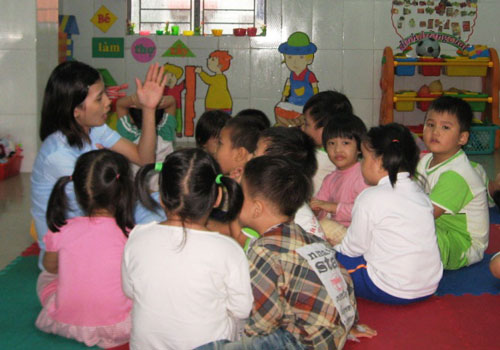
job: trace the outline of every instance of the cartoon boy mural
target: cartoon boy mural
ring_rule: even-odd
[[[230,62],[233,57],[227,51],[217,50],[210,54],[207,60],[207,66],[208,70],[216,74],[212,75],[203,71],[201,67],[197,67],[195,71],[200,77],[203,82],[208,85],[208,89],[205,100],[205,109],[210,110],[219,109],[231,114],[232,110],[232,99],[228,87],[227,79],[223,72],[227,71],[230,66]]]
[[[177,124],[176,129],[176,136],[181,138],[182,134],[182,125],[183,127],[182,118],[182,105],[181,94],[185,87],[185,80],[177,84],[184,71],[181,67],[172,64],[166,63],[164,66],[164,71],[167,77],[167,82],[164,91],[164,95],[167,96],[168,95],[174,97],[176,102],[175,109],[175,116]]]
[[[281,103],[277,105],[275,111],[277,124],[285,126],[297,126],[303,124],[302,108],[310,97],[319,92],[318,81],[313,72],[308,69],[308,66],[312,64],[314,58],[314,54],[317,50],[316,45],[310,42],[308,35],[302,32],[295,32],[289,36],[288,40],[280,45],[278,49],[284,56],[284,62],[290,71],[290,75],[287,79],[285,85],[282,95]]]

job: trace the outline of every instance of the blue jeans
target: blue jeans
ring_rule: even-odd
[[[386,304],[401,305],[407,304],[427,299],[431,295],[419,298],[411,299],[404,299],[393,296],[383,291],[374,284],[370,278],[367,272],[365,259],[362,256],[353,258],[337,252],[336,255],[337,261],[343,265],[349,273],[353,281],[355,293],[356,297],[361,297],[369,300]]]
[[[241,340],[233,342],[230,342],[226,340],[221,340],[203,345],[194,350],[305,350],[305,346],[299,343],[292,334],[287,331],[282,329],[279,329],[274,332],[264,336],[252,336],[254,337],[243,336]]]

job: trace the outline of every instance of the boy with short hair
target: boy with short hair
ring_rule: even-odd
[[[431,153],[427,154],[420,160],[417,170],[420,175],[424,177],[425,190],[429,195],[434,207],[434,213],[438,243],[444,268],[449,269],[458,269],[480,261],[488,244],[489,232],[489,217],[486,188],[484,182],[472,166],[462,147],[467,144],[473,115],[471,108],[468,103],[458,98],[443,96],[433,101],[426,115],[423,134],[425,144]]]
[[[316,156],[318,163],[318,169],[313,179],[313,195],[318,192],[325,177],[336,169],[336,168],[330,160],[325,150],[322,146],[322,136],[323,130],[329,120],[339,114],[346,113],[352,114],[353,110],[352,106],[348,98],[343,94],[339,92],[329,90],[320,92],[310,98],[304,106],[303,111],[305,122],[301,129],[314,140],[317,148]]]
[[[244,202],[239,217],[240,224],[254,229],[262,236],[251,245],[248,254],[252,287],[255,300],[251,315],[245,327],[245,334],[240,341],[224,345],[223,340],[198,348],[207,349],[342,349],[352,328],[351,335],[372,337],[376,332],[366,326],[362,330],[356,325],[358,320],[357,307],[351,278],[345,269],[337,263],[334,249],[321,238],[307,234],[293,221],[293,217],[298,208],[311,197],[312,188],[310,179],[284,157],[262,156],[253,159],[246,164],[241,184],[244,195]]]
[[[257,143],[259,137],[260,129],[254,122],[235,117],[228,120],[220,132],[219,143],[215,157],[219,164],[223,173],[231,176],[237,179],[240,177],[245,165],[253,156]]]

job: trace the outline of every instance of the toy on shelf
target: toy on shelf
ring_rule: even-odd
[[[416,47],[416,52],[418,56],[428,56],[436,58],[439,57],[440,51],[440,45],[438,41],[437,41],[433,38],[426,38],[420,41],[419,41]]]
[[[22,148],[21,144],[17,145],[8,137],[2,137],[0,140],[0,180],[3,180],[9,177],[16,175],[20,172],[21,162],[23,158],[22,153]]]
[[[434,65],[445,67],[445,71],[452,68],[465,68],[470,69],[479,67],[486,71],[482,82],[482,92],[465,92],[464,96],[456,96],[461,98],[470,103],[482,103],[482,106],[473,106],[473,109],[481,110],[481,120],[491,123],[495,125],[500,125],[499,110],[499,96],[500,72],[498,56],[495,48],[489,48],[488,53],[489,57],[479,57],[475,59],[465,61],[459,60],[439,62],[431,64]],[[382,72],[380,82],[381,92],[380,115],[379,124],[386,124],[394,121],[394,115],[395,103],[400,102],[431,102],[435,97],[420,97],[418,93],[416,97],[404,96],[397,96],[394,89],[395,77],[395,72],[398,67],[415,66],[422,66],[430,64],[426,62],[398,62],[394,56],[391,47],[385,47],[382,62]],[[420,93],[435,93],[439,90],[437,81],[433,86],[433,91],[424,89]],[[454,93],[449,88],[447,92],[440,86],[444,93]],[[497,148],[500,144],[500,138],[497,138]],[[407,90],[412,88],[408,85]],[[411,79],[405,82],[410,83]]]

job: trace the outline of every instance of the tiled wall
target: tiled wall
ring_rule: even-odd
[[[38,128],[41,94],[50,72],[57,62],[57,0],[19,0],[15,1],[1,0],[0,7],[0,136],[11,135],[13,140],[17,143],[22,143],[25,157],[22,164],[22,171],[30,171],[36,154],[39,142]]]
[[[296,31],[305,31],[319,48],[311,68],[319,80],[320,90],[335,89],[344,92],[352,101],[357,114],[370,126],[378,124],[380,90],[379,85],[382,51],[385,46],[396,47],[400,39],[393,30],[390,16],[392,0],[267,0],[268,28],[267,37],[186,37],[150,36],[157,44],[157,55],[154,60],[163,63],[168,60],[160,55],[177,39],[181,38],[197,57],[188,59],[170,58],[169,62],[179,65],[200,65],[206,68],[206,59],[209,53],[217,49],[229,50],[234,59],[227,74],[230,90],[234,101],[233,112],[250,107],[262,109],[274,121],[273,108],[280,99],[283,86],[290,71],[281,63],[282,58],[277,49],[280,43],[286,41],[289,35]],[[130,52],[130,46],[137,37],[125,36],[125,59],[92,58],[91,37],[123,37],[125,32],[126,0],[60,0],[60,14],[76,15],[80,35],[74,35],[74,57],[98,68],[107,68],[119,83],[128,82],[131,87],[127,92],[132,93],[135,87],[134,78],[144,76],[148,65],[135,61]],[[474,34],[469,42],[484,44],[500,50],[500,35],[498,20],[500,13],[500,0],[479,0],[479,14]],[[91,17],[103,4],[119,18],[105,34],[90,22]],[[440,76],[446,87],[454,86],[480,89],[479,78],[457,79]],[[423,84],[434,80],[417,76],[413,78],[401,78],[396,81],[396,88],[417,89]],[[396,113],[396,120],[409,124],[421,122],[423,116],[422,112]],[[206,86],[198,79],[196,110],[198,115],[202,113]],[[16,1],[1,0],[16,10],[29,0]],[[451,46],[441,45],[444,52],[454,53],[455,49]],[[10,64],[0,57],[2,71]],[[0,108],[3,120],[4,108],[3,104]],[[20,107],[10,109],[9,115]],[[15,130],[23,129],[22,125],[16,126]],[[12,54],[8,49],[6,54]]]

